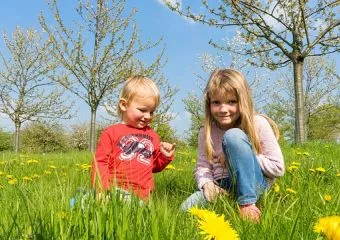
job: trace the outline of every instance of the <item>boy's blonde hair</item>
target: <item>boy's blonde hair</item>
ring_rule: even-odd
[[[245,78],[241,72],[231,69],[216,69],[211,75],[204,92],[205,108],[205,115],[204,128],[206,139],[205,138],[206,152],[208,161],[212,162],[214,152],[212,143],[211,130],[214,120],[210,110],[210,100],[213,95],[222,91],[223,94],[235,94],[239,106],[240,116],[234,127],[238,127],[244,131],[247,134],[255,152],[260,154],[261,150],[259,139],[254,126],[254,117],[255,113],[250,88]],[[277,137],[278,129],[275,123],[271,119],[270,123]]]
[[[137,75],[136,76],[132,76],[126,80],[126,81],[121,91],[119,99],[125,99],[128,105],[133,99],[133,98],[137,96],[143,98],[153,98],[155,102],[155,107],[157,107],[160,103],[160,93],[158,88],[154,82],[150,79],[146,77]],[[119,117],[122,118],[122,113],[118,100],[118,105],[117,112]]]

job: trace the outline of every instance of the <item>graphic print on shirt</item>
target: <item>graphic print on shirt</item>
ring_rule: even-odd
[[[150,159],[152,155],[152,153],[154,149],[153,145],[149,136],[138,138],[137,136],[133,135],[127,135],[122,138],[118,143],[118,145],[122,151],[119,156],[118,156],[120,160],[125,161],[129,161],[133,159],[136,159],[137,161],[142,163],[146,165],[150,165],[151,164],[151,160]]]

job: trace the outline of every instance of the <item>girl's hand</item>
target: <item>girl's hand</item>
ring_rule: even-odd
[[[211,202],[215,201],[218,196],[218,195],[222,194],[226,194],[228,192],[224,189],[223,189],[216,185],[212,182],[207,182],[203,187],[203,193],[207,201]]]
[[[160,144],[160,151],[165,157],[169,158],[173,156],[175,149],[176,143],[172,143],[162,142]]]

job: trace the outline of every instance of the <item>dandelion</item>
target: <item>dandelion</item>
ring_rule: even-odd
[[[5,176],[9,179],[13,179],[15,177],[13,175],[9,175],[9,174]]]
[[[63,211],[61,211],[56,214],[57,218],[62,220],[67,218],[67,214]]]
[[[293,161],[292,164],[292,165],[299,166],[301,165],[301,163]]]
[[[274,192],[279,192],[280,190],[280,186],[276,183],[274,183],[273,190],[274,188]]]
[[[326,172],[325,168],[321,167],[318,167],[317,169],[316,167],[316,171],[322,173]]]
[[[298,169],[298,166],[294,165],[290,166],[289,166],[288,170],[290,171],[294,171],[294,170]]]
[[[170,170],[176,170],[176,169],[172,164],[168,164],[170,165],[167,165],[165,169]]]
[[[295,194],[297,193],[294,189],[290,188],[287,188],[286,191],[290,193]]]
[[[5,172],[0,171],[0,176],[2,176],[6,174]]]
[[[38,160],[30,159],[26,161],[28,163],[26,164],[39,163],[39,161]]]
[[[207,210],[203,210],[196,208],[192,208],[188,211],[192,214],[200,218],[198,222],[199,227],[201,231],[200,230],[200,234],[205,235],[204,239],[209,240],[235,239],[239,239],[239,237],[237,233],[231,226],[229,222],[230,221],[225,221],[224,216],[223,214],[219,216],[214,212],[212,212]]]
[[[340,173],[337,173],[336,176],[339,177],[340,175]]]
[[[49,168],[54,169],[58,168],[57,167],[53,165],[50,165]]]
[[[84,170],[89,170],[92,166],[88,164],[82,164],[81,163],[80,168]]]
[[[10,179],[8,180],[8,184],[13,185],[17,183],[17,179],[15,178]]]
[[[332,196],[329,194],[325,194],[324,197],[323,197],[326,202],[330,202],[332,200]]]
[[[320,233],[326,236],[328,240],[336,240],[340,239],[340,216],[327,216],[329,217],[324,217],[319,219],[318,221],[314,226],[314,232]]]
[[[32,178],[27,176],[24,176],[22,179],[25,181],[32,181]]]
[[[49,175],[51,174],[51,171],[46,170],[45,169],[44,174]]]

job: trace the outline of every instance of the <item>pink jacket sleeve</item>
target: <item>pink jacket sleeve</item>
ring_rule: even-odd
[[[280,147],[272,129],[270,125],[264,117],[256,115],[255,120],[255,125],[257,129],[259,135],[262,152],[257,157],[259,163],[264,174],[269,178],[275,178],[283,176],[284,172],[284,162],[282,153]]]
[[[198,158],[195,170],[195,178],[199,189],[202,189],[203,185],[207,183],[208,182],[212,182],[214,181],[213,174],[213,167],[211,163],[207,160],[206,154],[206,150],[204,139],[204,131],[202,127],[199,133],[198,146]]]

